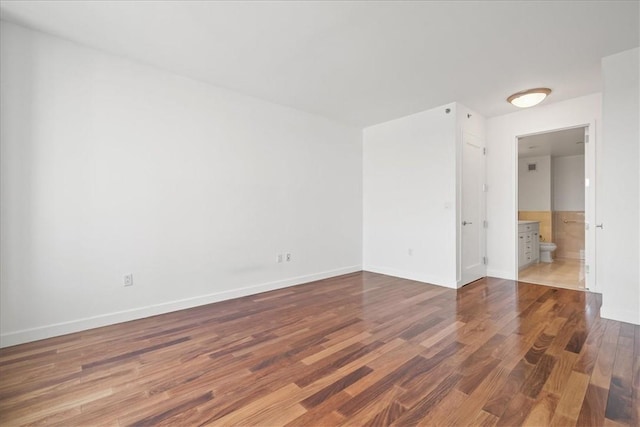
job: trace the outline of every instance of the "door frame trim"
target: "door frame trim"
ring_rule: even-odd
[[[593,224],[585,234],[585,264],[589,265],[590,270],[585,279],[585,291],[598,292],[596,277],[596,262],[595,229],[597,207],[596,202],[597,164],[597,139],[596,118],[591,121],[557,128],[547,129],[515,135],[513,139],[513,166],[512,175],[515,180],[513,187],[512,228],[516,237],[518,236],[518,144],[519,138],[578,128],[585,128],[589,136],[589,143],[585,143],[585,178],[590,180],[589,190],[585,189],[585,223]],[[518,261],[518,242],[515,238],[512,244],[512,252],[516,254],[512,274],[517,281],[519,276]],[[589,238],[592,244],[587,246]]]

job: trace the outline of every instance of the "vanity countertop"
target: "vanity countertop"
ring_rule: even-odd
[[[518,223],[519,225],[524,224],[536,224],[540,222],[540,221],[521,220],[519,220]]]

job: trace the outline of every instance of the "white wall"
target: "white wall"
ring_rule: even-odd
[[[365,270],[456,288],[457,274],[456,161],[456,118],[455,103],[366,128],[363,132],[363,183],[364,187],[363,212],[363,262]],[[452,110],[448,115],[444,110],[448,108]]]
[[[485,131],[485,118],[461,104],[454,103],[366,128],[363,132],[363,195],[363,264],[365,270],[416,280],[453,288],[461,286],[460,200],[461,196],[460,181],[461,147],[463,131],[472,134],[484,141]]]
[[[518,210],[523,211],[551,211],[551,193],[552,189],[551,176],[551,156],[538,156],[534,157],[520,158],[518,162]],[[535,162],[536,166],[536,171],[528,171],[528,165]]]
[[[323,118],[237,94],[2,22],[1,45],[1,288],[1,343],[8,345],[201,304],[361,269],[362,163],[360,130],[335,123]],[[276,253],[291,252],[292,262],[276,264]],[[132,272],[135,286],[123,288],[122,275]]]
[[[553,205],[552,209],[555,211],[585,211],[585,183],[584,179],[585,175],[585,155],[575,155],[573,156],[552,157],[553,183]]]
[[[487,213],[489,225],[487,235],[488,275],[510,279],[517,279],[517,248],[516,243],[517,193],[516,189],[517,175],[517,137],[543,132],[590,124],[591,142],[585,149],[593,150],[599,139],[599,129],[601,113],[601,94],[594,94],[561,102],[546,104],[508,114],[487,119],[487,180],[489,190],[487,194]]]
[[[602,316],[631,323],[640,324],[640,101],[640,73],[639,48],[603,58],[603,143],[599,163],[602,173],[601,184],[598,188],[598,222],[603,223],[603,229],[598,231],[598,280],[603,292]]]

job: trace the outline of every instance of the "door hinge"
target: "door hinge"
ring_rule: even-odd
[[[589,136],[587,133],[585,136],[585,143],[589,143]]]
[[[484,228],[488,228],[488,221],[486,220],[483,221],[483,226]]]
[[[482,190],[483,192],[487,192],[488,191],[488,187],[487,184],[482,184]]]
[[[483,264],[486,265],[488,264],[488,260],[486,256],[483,256]]]
[[[590,270],[590,266],[589,265],[585,265],[585,274],[589,274]]]
[[[486,147],[483,147],[483,155],[486,155],[487,152]]]

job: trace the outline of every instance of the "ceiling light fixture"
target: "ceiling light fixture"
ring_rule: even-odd
[[[551,93],[551,89],[547,88],[535,88],[516,93],[508,97],[507,101],[517,107],[522,108],[526,108],[534,106],[541,102]]]

